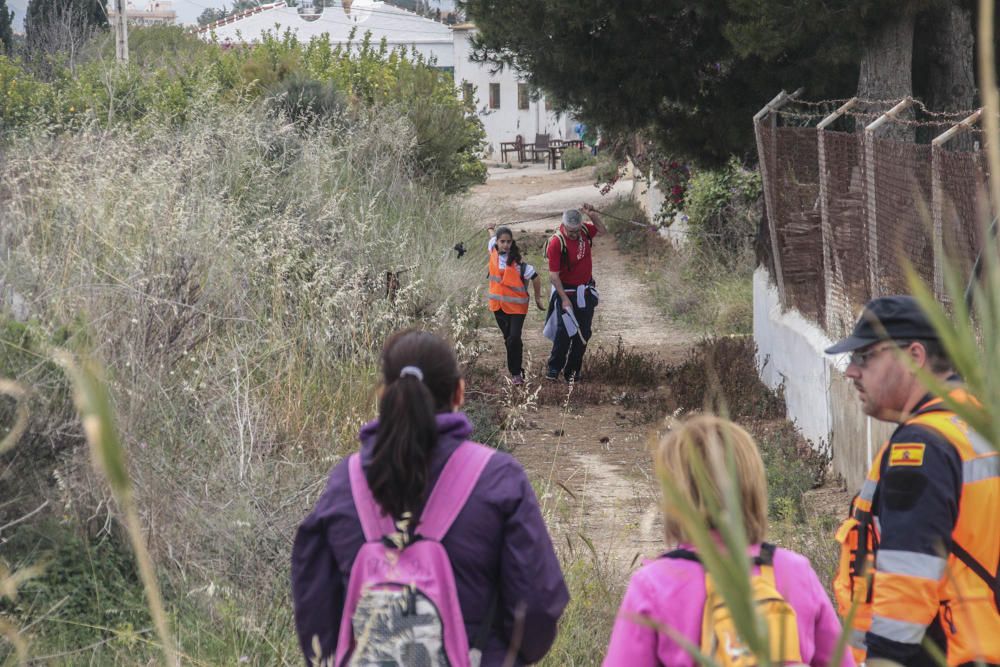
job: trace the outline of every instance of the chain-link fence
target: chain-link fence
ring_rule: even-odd
[[[968,273],[983,242],[981,227],[986,176],[977,121],[980,112],[931,113],[913,99],[901,102],[845,100],[806,103],[779,96],[754,119],[764,188],[774,275],[784,307],[794,308],[826,330],[834,338],[844,335],[852,326],[862,305],[873,296],[908,292],[907,267],[911,267],[943,299],[944,265],[948,262]]]

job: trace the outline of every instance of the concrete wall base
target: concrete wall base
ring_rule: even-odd
[[[794,310],[783,311],[776,287],[765,267],[758,267],[753,278],[754,317],[753,328],[757,350],[757,364],[762,381],[772,389],[783,388],[788,416],[817,449],[828,446],[832,449],[832,468],[845,479],[851,491],[860,488],[872,459],[896,425],[875,421],[863,414],[851,383],[843,374],[846,359],[826,356],[822,351],[833,343],[821,328]]]

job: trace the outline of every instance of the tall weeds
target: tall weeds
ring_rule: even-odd
[[[353,445],[357,427],[373,415],[377,353],[388,332],[414,323],[461,335],[475,284],[472,263],[453,262],[449,249],[465,230],[461,206],[418,181],[411,168],[417,158],[412,128],[404,119],[354,114],[306,129],[278,121],[258,108],[207,103],[184,128],[86,129],[74,135],[23,134],[10,141],[0,167],[0,331],[4,375],[24,382],[39,408],[12,457],[29,448],[50,454],[15,459],[23,473],[0,475],[0,496],[20,502],[0,505],[0,519],[44,498],[55,511],[38,515],[96,539],[121,538],[122,509],[79,454],[83,432],[61,421],[68,395],[64,384],[39,381],[46,363],[39,350],[52,342],[91,353],[104,366],[129,465],[138,517],[166,585],[168,614],[194,599],[218,625],[193,630],[189,623],[176,630],[180,649],[187,652],[191,643],[227,644],[225,624],[233,622],[249,640],[218,650],[251,652],[259,665],[296,660],[294,643],[272,619],[288,615],[285,574],[293,528],[321,490],[325,471]],[[22,594],[21,610],[43,635],[60,627]],[[115,644],[107,644],[96,661],[108,663]],[[44,480],[42,489],[21,483],[18,479]]]

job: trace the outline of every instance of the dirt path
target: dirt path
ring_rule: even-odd
[[[629,568],[663,550],[656,501],[658,493],[652,477],[646,442],[653,425],[643,418],[641,406],[627,407],[612,394],[605,400],[579,402],[558,400],[558,392],[600,392],[599,377],[581,384],[579,388],[538,386],[551,345],[541,334],[542,314],[534,310],[529,314],[524,333],[529,397],[536,387],[548,397],[528,419],[515,452],[535,483],[557,543],[562,547],[591,549],[616,568]],[[662,316],[611,237],[598,237],[594,250],[594,273],[601,294],[588,355],[600,348],[614,349],[620,338],[624,346],[669,362],[678,362],[694,341],[694,336]],[[631,181],[623,181],[604,198],[593,186],[589,168],[571,172],[550,172],[531,167],[522,174],[503,170],[473,192],[472,203],[482,209],[484,219],[499,223],[510,223],[581,206],[585,201],[603,209],[618,195],[631,191]],[[540,247],[560,222],[555,216],[514,225],[515,237],[528,259],[542,274],[544,294],[550,289]],[[502,340],[496,327],[490,327],[486,334],[502,359]]]

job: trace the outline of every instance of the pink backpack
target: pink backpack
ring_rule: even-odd
[[[349,470],[352,493],[366,541],[358,553],[352,566],[339,633],[335,665],[344,666],[470,667],[479,657],[470,659],[470,651],[449,557],[441,542],[465,504],[494,450],[471,442],[463,442],[448,459],[427,501],[413,541],[399,550],[388,536],[398,532],[391,518],[383,514],[371,493],[363,471],[359,453],[349,457]]]

